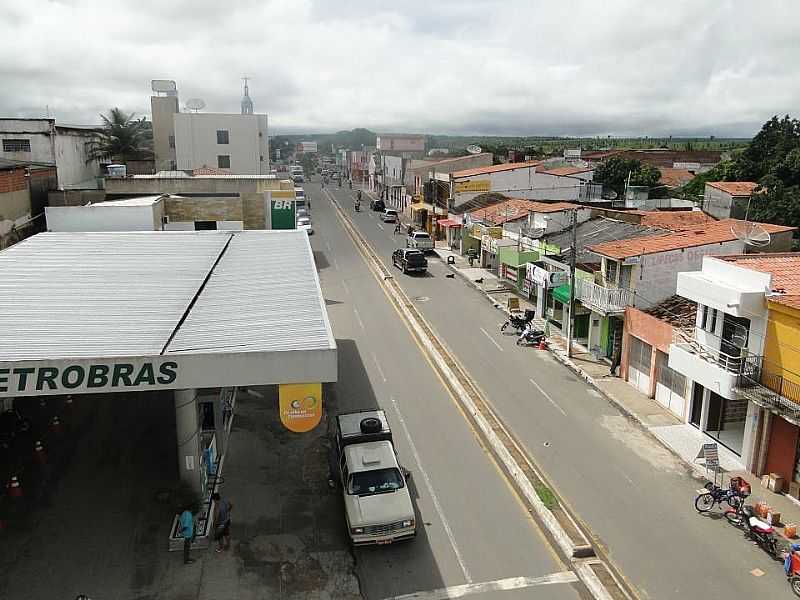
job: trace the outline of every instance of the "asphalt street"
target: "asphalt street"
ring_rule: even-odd
[[[377,407],[385,409],[394,432],[400,462],[412,472],[411,488],[420,525],[417,540],[387,546],[356,549],[357,572],[365,598],[389,598],[419,592],[419,598],[445,597],[436,590],[449,589],[450,596],[463,593],[482,598],[578,598],[581,585],[558,557],[485,449],[416,344],[405,325],[384,294],[316,184],[306,184],[312,193],[314,229],[313,247],[340,357],[339,382],[333,387],[340,411]]]
[[[645,598],[706,598],[781,597],[789,594],[782,569],[721,518],[701,516],[694,510],[693,500],[699,484],[667,450],[608,403],[600,394],[546,352],[515,346],[515,337],[498,332],[503,316],[480,293],[458,277],[445,278],[448,268],[433,256],[428,276],[404,276],[395,268],[395,277],[440,337],[464,365],[498,413],[553,483],[565,502],[589,528],[610,559]],[[505,566],[507,555],[527,556],[533,535],[522,536],[512,523],[499,557],[491,541],[500,524],[493,515],[511,514],[499,495],[488,497],[483,477],[500,479],[489,465],[477,480],[479,465],[487,462],[485,454],[468,450],[476,444],[421,356],[409,348],[410,339],[395,322],[395,315],[356,255],[317,184],[305,184],[314,197],[314,225],[321,235],[313,242],[336,266],[335,272],[325,271],[325,289],[352,288],[340,292],[348,307],[329,307],[334,324],[356,338],[371,381],[398,399],[426,468],[431,464],[430,478],[442,498],[454,495],[461,501],[447,505],[445,516],[452,510],[453,531],[465,531],[464,551],[485,565],[495,559]],[[392,249],[405,245],[405,239],[367,209],[354,213],[351,189],[334,187],[329,189],[390,270]],[[373,353],[377,353],[384,373],[391,373],[391,385],[376,376]],[[442,568],[448,578],[459,574],[457,568]],[[504,483],[492,486],[509,493]]]

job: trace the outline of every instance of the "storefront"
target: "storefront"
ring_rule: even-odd
[[[513,285],[517,290],[522,291],[526,289],[525,284],[527,277],[527,265],[532,263],[538,259],[538,253],[534,251],[519,251],[517,247],[500,247],[499,254],[500,264],[499,275],[501,279]],[[530,292],[525,292],[527,296]]]
[[[751,428],[747,426],[757,420],[756,407],[745,398],[726,398],[694,381],[692,386],[692,398],[689,422],[715,440],[738,455],[742,457]]]
[[[481,245],[480,266],[493,272],[498,273],[500,264],[499,257],[499,248],[516,247],[517,243],[513,240],[494,237],[495,232],[488,234],[484,234],[482,238]],[[502,229],[498,228],[491,229],[500,229],[499,235],[502,235]]]
[[[459,250],[460,248],[461,236],[463,225],[460,221],[448,218],[437,220],[437,225],[441,233],[437,235],[437,239],[445,238],[444,239],[451,250]]]

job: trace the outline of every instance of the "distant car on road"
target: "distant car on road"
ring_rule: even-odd
[[[297,229],[306,231],[307,235],[311,235],[314,233],[310,217],[306,216],[302,216],[297,219]]]
[[[398,219],[398,215],[396,210],[392,209],[385,209],[381,216],[381,220],[386,223],[396,223]]]
[[[381,199],[370,199],[370,210],[381,212],[385,210],[385,202]]]
[[[406,248],[397,248],[392,255],[392,265],[401,269],[404,274],[412,272],[423,273],[427,271],[428,264],[424,254],[421,250]]]

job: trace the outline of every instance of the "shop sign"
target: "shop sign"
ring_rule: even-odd
[[[488,192],[491,188],[490,180],[465,180],[467,181],[455,182],[455,193],[470,192]]]
[[[0,368],[0,393],[9,393],[30,394],[35,392],[50,393],[77,393],[85,391],[127,391],[131,388],[146,389],[169,385],[175,382],[178,375],[178,363],[173,361],[148,361],[137,364],[121,361],[121,362],[33,366],[8,368]]]
[[[289,229],[294,229],[296,226],[294,192],[284,191],[275,191],[271,192],[270,205],[271,229],[278,229],[282,230]]]
[[[490,227],[485,230],[492,238],[497,239],[503,239],[503,227]]]
[[[279,410],[281,421],[288,430],[300,433],[308,432],[319,424],[322,413],[322,383],[305,383],[301,384],[279,384]]]
[[[470,233],[471,237],[478,238],[476,239],[481,239],[483,235],[483,227],[479,224],[473,224],[471,228]]]
[[[526,278],[538,285],[544,287],[557,287],[567,283],[570,275],[564,271],[548,271],[529,262],[526,267]]]

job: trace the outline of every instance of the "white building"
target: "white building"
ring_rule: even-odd
[[[750,198],[758,184],[753,182],[707,182],[704,189],[703,206],[703,211],[718,219],[733,218],[742,219],[746,217],[747,209]]]
[[[57,170],[59,188],[80,183],[99,176],[101,172],[99,161],[89,160],[90,144],[98,127],[57,125],[54,118],[32,119],[0,118],[0,158],[23,163],[34,163],[41,166],[55,166]]]
[[[90,232],[113,231],[156,231],[164,229],[165,197],[158,195],[103,202],[81,206],[54,206],[46,207],[47,230],[54,232]]]
[[[177,170],[191,170],[204,167],[218,168],[233,174],[267,175],[270,170],[269,165],[267,115],[261,114],[242,115],[215,113],[175,113],[174,118],[175,143]]]

